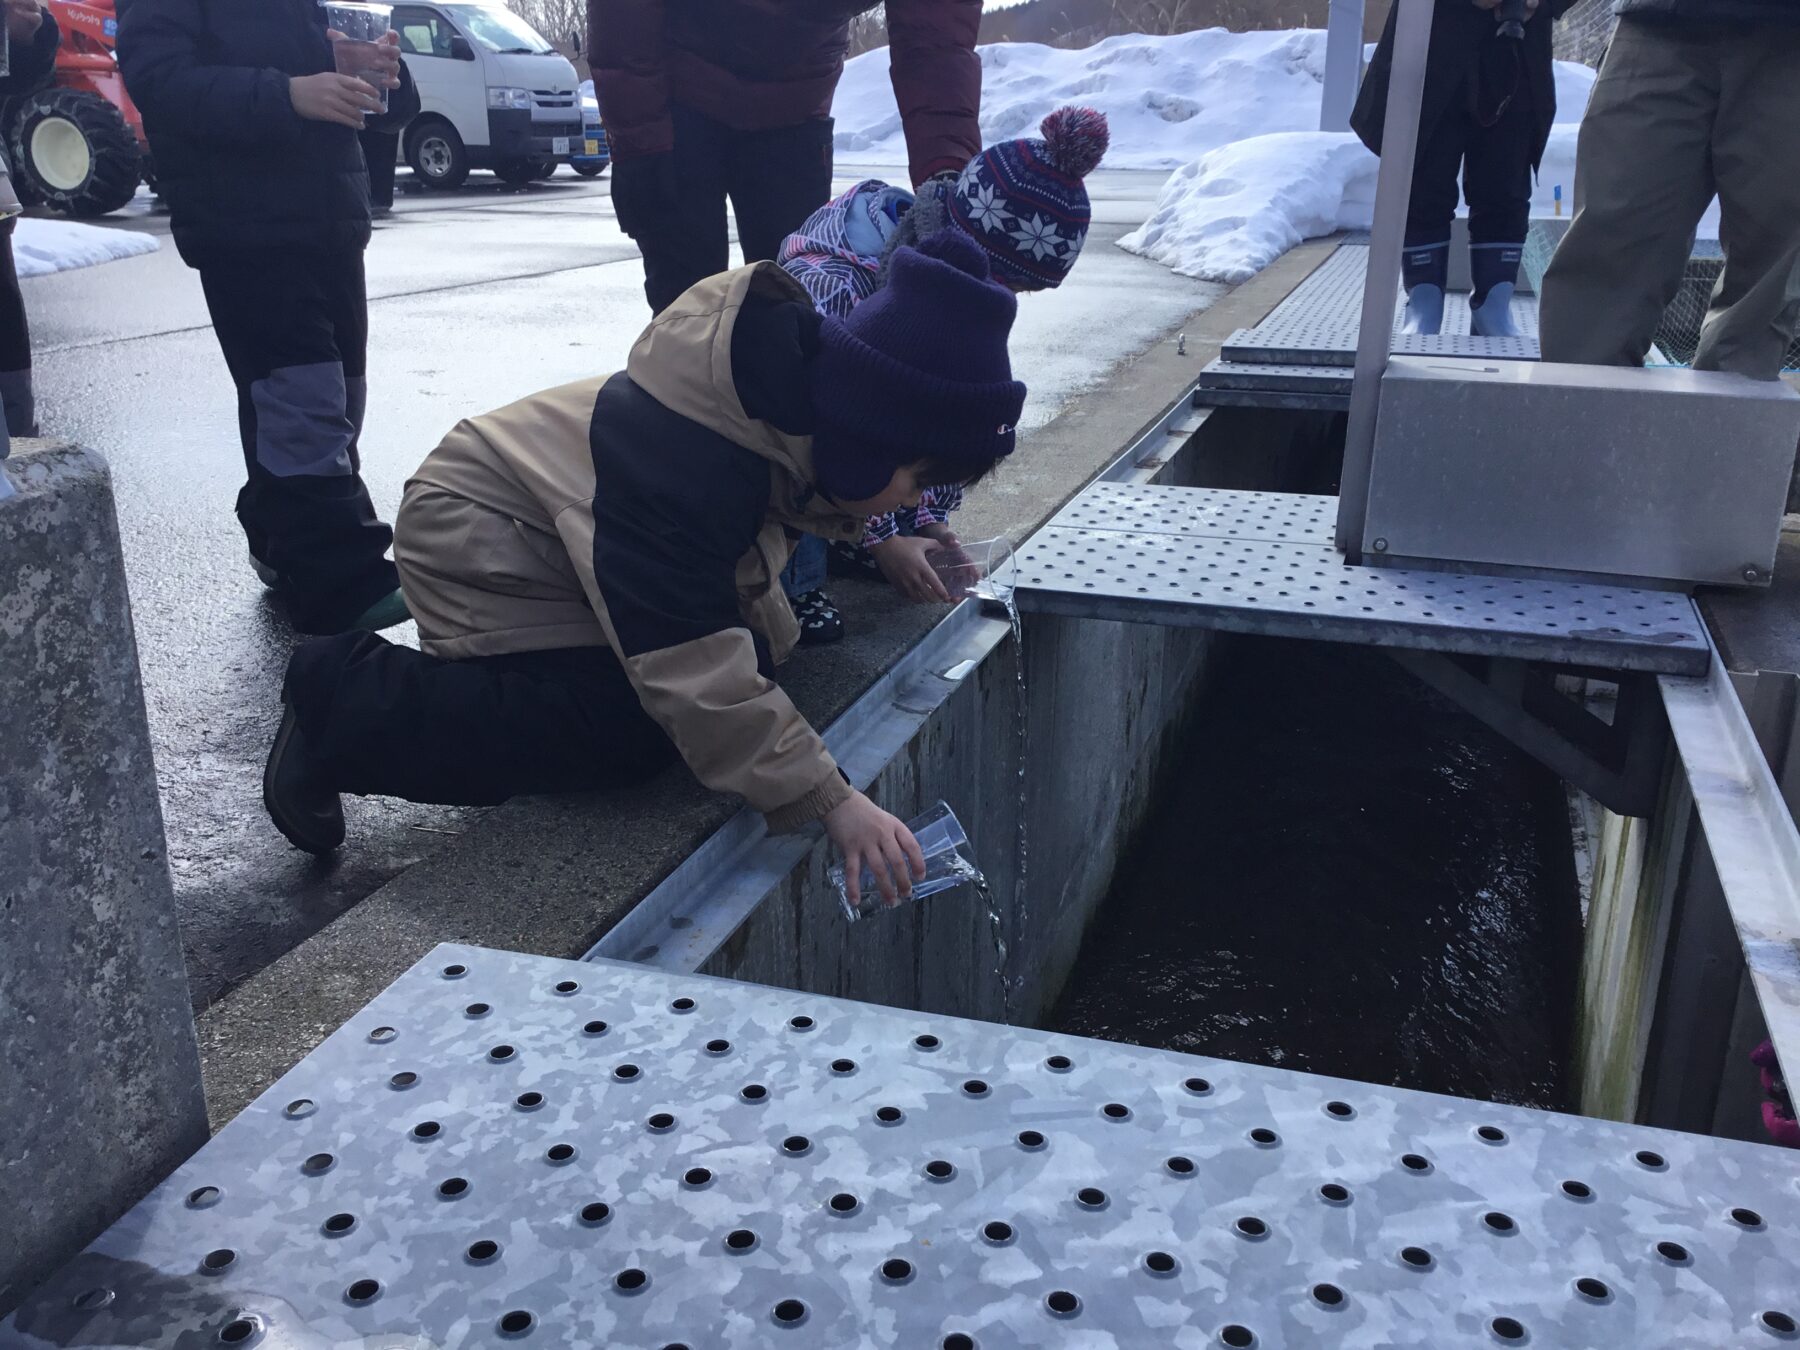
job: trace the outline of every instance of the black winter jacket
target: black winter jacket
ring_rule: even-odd
[[[142,112],[177,247],[188,265],[198,267],[222,255],[279,250],[347,251],[365,248],[371,233],[368,173],[356,131],[341,125],[304,120],[292,109],[288,79],[334,69],[321,6],[314,0],[119,0],[118,57],[127,87]],[[400,124],[418,102],[408,76],[390,96],[390,113],[370,125]]]
[[[60,32],[51,11],[44,9],[41,25],[30,44],[23,46],[14,43],[10,48],[9,70],[5,76],[0,76],[0,100],[20,97],[33,93],[47,83],[53,70],[56,53],[60,44]]]
[[[1466,0],[1437,0],[1434,10],[1420,124],[1421,146],[1432,127],[1458,105],[1481,120],[1493,120],[1507,97],[1529,99],[1533,113],[1534,167],[1540,162],[1556,113],[1552,42],[1553,19],[1563,14],[1576,0],[1546,0],[1526,25],[1523,41],[1497,36],[1497,15]],[[1359,92],[1351,123],[1353,131],[1378,155],[1381,150],[1399,6],[1389,12],[1388,20]]]
[[[1800,26],[1800,0],[1615,0],[1614,11],[1618,15],[1669,21],[1675,23],[1713,24],[1765,22]]]

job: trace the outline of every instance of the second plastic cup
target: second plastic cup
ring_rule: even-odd
[[[958,602],[972,595],[1005,603],[1009,598],[1016,582],[1016,569],[1012,544],[1005,536],[937,549],[928,556],[928,560],[947,591],[952,602]]]

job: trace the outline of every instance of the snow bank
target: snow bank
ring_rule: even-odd
[[[983,143],[1033,134],[1044,115],[1065,103],[1093,106],[1108,114],[1113,145],[1103,164],[1107,168],[1171,169],[1220,146],[1260,132],[1316,129],[1324,69],[1325,36],[1322,31],[1298,30],[1235,33],[1214,29],[1163,37],[1125,34],[1076,51],[1024,43],[990,44],[978,48],[983,70],[981,125]],[[888,52],[879,48],[847,63],[834,102],[836,156],[849,163],[905,164],[906,148],[889,76]]]
[[[127,230],[102,228],[66,220],[23,218],[18,221],[13,238],[13,249],[18,276],[28,278],[109,262],[156,251],[160,243],[155,236]]]
[[[1168,266],[1180,274],[1213,281],[1234,282],[1246,280],[1300,241],[1344,229],[1366,229],[1371,226],[1378,162],[1352,135],[1303,132],[1253,135],[1205,154],[1175,172],[1165,185],[1151,215],[1141,227],[1118,241],[1121,247]],[[1534,213],[1551,214],[1556,187],[1562,187],[1565,212],[1571,209],[1578,125],[1592,90],[1594,72],[1583,65],[1557,63],[1558,113],[1534,194]]]

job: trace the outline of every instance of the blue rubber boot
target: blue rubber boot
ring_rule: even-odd
[[[1471,245],[1470,258],[1472,290],[1470,299],[1472,334],[1484,337],[1518,337],[1520,333],[1514,321],[1511,309],[1523,248],[1522,243],[1490,243]]]
[[[1449,239],[1442,242],[1406,247],[1402,261],[1402,280],[1408,296],[1400,330],[1404,334],[1437,335],[1442,328],[1448,265]]]

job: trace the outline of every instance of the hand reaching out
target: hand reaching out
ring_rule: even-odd
[[[874,875],[883,903],[891,907],[911,894],[913,879],[923,879],[926,873],[925,859],[917,841],[902,821],[875,805],[865,794],[856,792],[824,817],[825,831],[844,856],[846,894],[853,908],[860,902],[862,872],[865,867]]]
[[[932,565],[931,557],[943,547],[939,542],[928,538],[896,535],[871,546],[871,552],[881,573],[902,596],[914,603],[948,603],[952,598]]]

